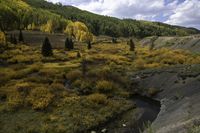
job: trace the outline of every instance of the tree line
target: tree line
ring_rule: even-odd
[[[51,10],[51,12],[56,13],[62,16],[67,19],[74,21],[80,21],[86,24],[90,31],[95,35],[107,35],[113,37],[131,37],[133,36],[141,38],[148,36],[166,36],[173,35],[182,36],[186,35],[199,33],[199,30],[192,28],[188,28],[177,26],[173,26],[166,24],[158,22],[139,21],[130,19],[123,19],[123,20],[112,17],[104,16],[95,14],[85,11],[83,11],[77,8],[70,6],[63,6],[59,3],[57,4],[53,4],[43,0],[25,0],[27,3],[36,8],[40,8],[48,10]]]
[[[80,10],[77,8],[70,6],[63,6],[60,4],[53,4],[43,0],[25,0],[21,1],[17,0],[2,0],[0,3],[0,30],[4,32],[8,30],[19,29],[34,30],[38,30],[51,33],[58,32],[64,32],[68,24],[74,23],[77,21],[84,23],[88,29],[86,29],[90,32],[84,32],[87,36],[91,36],[87,33],[92,33],[95,35],[106,35],[117,38],[118,37],[131,37],[136,36],[134,37],[142,38],[148,36],[161,36],[178,35],[180,36],[192,34],[199,33],[199,31],[195,29],[168,25],[163,23],[155,22],[140,21],[129,19],[123,19],[123,20],[112,17],[98,15],[85,11]],[[84,38],[85,35],[78,35],[78,38]]]

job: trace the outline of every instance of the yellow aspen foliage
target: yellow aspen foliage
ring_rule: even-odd
[[[6,38],[4,33],[2,32],[0,32],[0,45],[4,45],[6,41]]]
[[[29,30],[36,30],[36,26],[35,23],[31,23],[33,24],[29,24],[27,28]]]
[[[70,37],[73,37],[78,41],[84,42],[93,41],[93,34],[89,32],[89,30],[85,24],[81,22],[70,22],[67,26],[64,32],[65,32],[66,35]]]
[[[71,37],[75,35],[73,35],[74,31],[74,23],[73,22],[69,22],[69,23],[66,28],[64,32],[68,37]]]
[[[49,33],[53,33],[53,21],[52,20],[48,20],[47,23],[47,24],[41,26],[41,31]]]

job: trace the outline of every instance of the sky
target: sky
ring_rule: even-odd
[[[64,5],[71,5],[80,8],[80,9],[103,15],[111,16],[123,19],[124,18],[130,18],[140,20],[157,21],[166,23],[174,25],[178,25],[188,27],[194,27],[200,29],[200,0],[46,0],[55,3],[61,2]]]

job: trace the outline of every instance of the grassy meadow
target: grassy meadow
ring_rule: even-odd
[[[0,68],[0,132],[21,133],[58,133],[87,132],[112,119],[118,115],[128,110],[136,108],[135,104],[130,98],[131,94],[141,91],[130,82],[130,74],[136,71],[160,67],[166,67],[181,64],[200,64],[200,56],[183,50],[175,50],[163,48],[158,50],[151,50],[147,47],[142,47],[137,43],[135,51],[129,51],[130,47],[124,40],[119,43],[97,43],[92,45],[92,49],[88,50],[86,44],[82,43],[77,43],[74,50],[67,51],[62,48],[53,49],[53,56],[44,58],[41,54],[41,49],[40,45],[35,46],[31,46],[23,44],[9,44],[2,47],[6,48],[0,56],[1,63]],[[160,90],[149,88],[148,92],[151,97]]]

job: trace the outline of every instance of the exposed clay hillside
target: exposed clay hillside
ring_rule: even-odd
[[[154,41],[154,48],[159,48],[166,47],[176,49],[184,49],[189,50],[195,52],[200,52],[200,35],[196,35],[192,36],[178,37],[148,37],[141,40],[140,42],[143,46],[147,46],[152,44]]]
[[[170,68],[159,69],[149,70],[138,72],[134,74],[133,79],[134,83],[138,83],[138,87],[143,90],[142,95],[148,95],[149,90],[154,90],[161,91],[153,98],[161,101],[161,110],[156,119],[152,125],[153,130],[157,133],[187,133],[193,125],[199,127],[199,122],[200,118],[199,117],[200,105],[199,101],[200,95],[200,65],[189,65],[187,66],[178,66]]]

